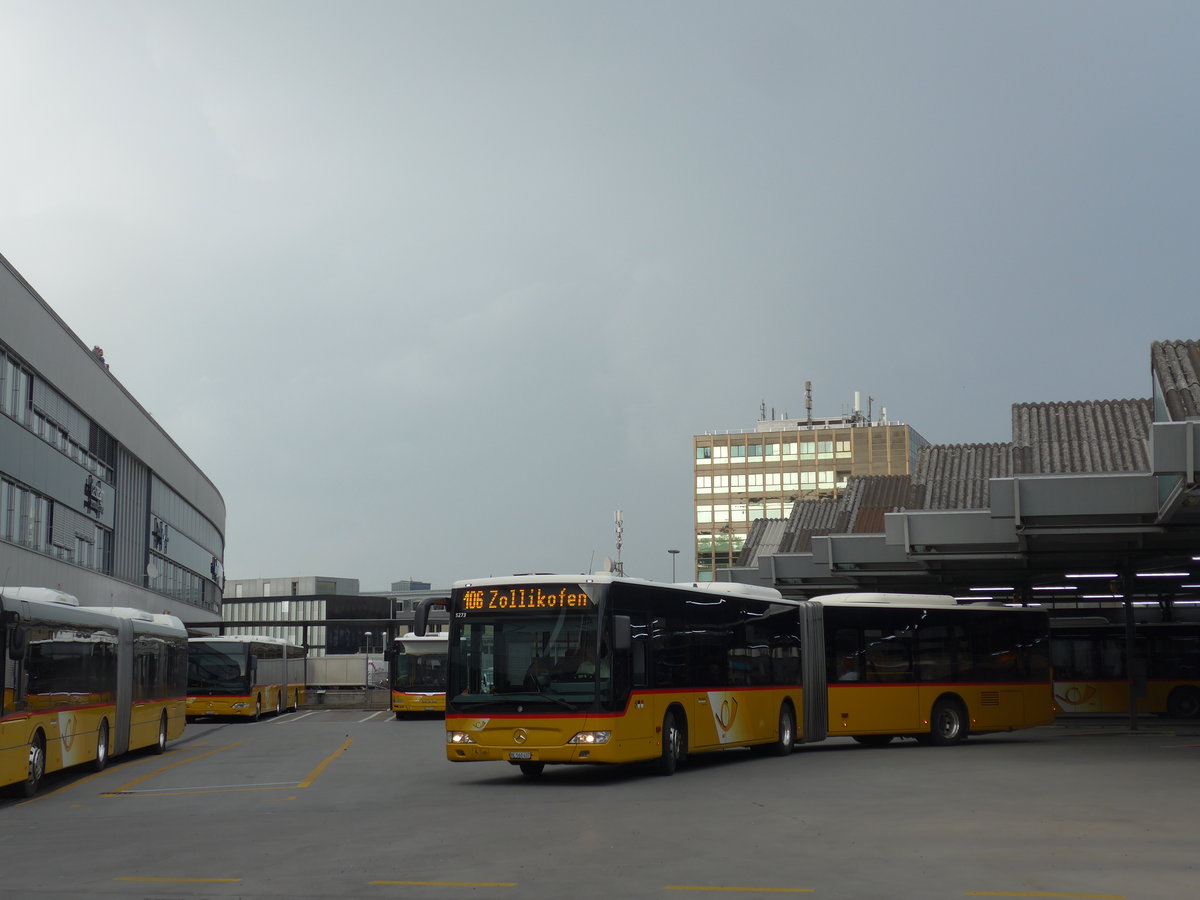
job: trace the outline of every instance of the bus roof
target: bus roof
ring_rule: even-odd
[[[187,633],[182,621],[173,615],[152,613],[138,608],[103,606],[81,606],[76,597],[54,589],[38,587],[9,587],[0,590],[0,605],[6,605],[11,609],[16,608],[2,601],[17,601],[27,605],[30,615],[54,622],[90,624],[109,623],[115,625],[115,620],[125,620],[133,623],[135,631],[146,633],[153,632],[184,637]]]
[[[841,593],[821,595],[810,598],[811,602],[827,605],[844,606],[877,606],[907,608],[950,607],[965,609],[977,608],[996,609],[1018,609],[1007,603],[990,601],[959,603],[953,596],[945,595],[868,592],[860,593]]]
[[[249,634],[251,635],[221,635],[190,637],[189,642],[242,644],[247,643],[260,643],[280,645],[302,649],[301,645],[287,639],[271,636]]]
[[[558,574],[540,573],[461,580],[453,583],[453,590],[492,585],[515,585],[576,583],[615,584],[620,583],[686,591],[701,591],[729,596],[755,597],[760,599],[788,603],[797,602],[782,597],[779,591],[773,588],[734,582],[659,582],[602,572],[589,574]]]
[[[440,633],[418,635],[414,633],[407,633],[396,638],[396,641],[405,642],[447,642],[449,635],[445,632]]]

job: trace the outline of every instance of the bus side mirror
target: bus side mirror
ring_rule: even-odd
[[[631,619],[629,616],[615,615],[614,620],[613,638],[615,650],[630,650],[632,643],[632,630]]]
[[[21,624],[17,624],[12,629],[9,635],[9,657],[15,661],[23,660],[25,656],[28,642],[28,630],[26,626]]]

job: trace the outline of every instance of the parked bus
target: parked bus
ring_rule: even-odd
[[[206,716],[240,716],[256,720],[266,711],[281,712],[298,709],[304,701],[306,649],[285,639],[256,635],[228,635],[217,637],[196,637],[188,640],[187,693],[187,717],[192,718]]]
[[[445,632],[438,634],[406,634],[396,638],[389,660],[391,696],[391,708],[398,720],[410,713],[433,712],[444,713],[448,648],[448,636]]]
[[[3,698],[0,713],[0,785],[11,786],[19,796],[33,796],[46,774],[87,762],[99,772],[111,757],[144,747],[163,753],[169,740],[180,737],[185,727],[186,631],[179,618],[132,609],[108,607],[81,607],[75,597],[45,588],[17,587],[0,591],[0,625],[3,635]]]
[[[832,595],[809,601],[786,600],[776,590],[736,584],[670,585],[601,574],[590,576],[526,576],[458,582],[452,589],[446,724],[449,761],[508,761],[534,777],[548,764],[653,762],[660,773],[670,775],[688,754],[747,746],[785,756],[795,743],[845,735],[873,745],[906,735],[930,744],[956,744],[972,732],[1008,731],[1053,721],[1046,612],[991,604],[960,606],[952,598],[877,594]]]
[[[1057,709],[1063,713],[1108,714],[1129,714],[1130,668],[1127,664],[1127,635],[1125,626],[1096,618],[1073,619],[1054,619],[1052,627],[1052,660],[1054,671],[1054,697]],[[1137,623],[1134,629],[1134,675],[1137,713],[1164,715],[1174,718],[1200,718],[1200,623]]]

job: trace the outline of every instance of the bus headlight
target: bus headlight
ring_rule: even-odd
[[[608,742],[611,736],[611,732],[607,731],[594,731],[590,732],[580,732],[573,736],[568,742],[568,744],[578,744],[589,745],[604,744]]]
[[[476,743],[472,736],[465,732],[453,731],[455,732],[447,732],[447,742],[451,744],[472,744]]]
[[[245,702],[239,702],[232,704],[232,709],[237,710],[244,709],[248,708],[249,704]]]

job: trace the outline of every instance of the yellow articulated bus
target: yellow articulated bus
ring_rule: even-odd
[[[448,636],[445,632],[438,634],[405,634],[396,639],[389,660],[391,696],[391,708],[398,720],[410,713],[444,713],[448,648]]]
[[[286,710],[296,710],[303,703],[306,683],[306,649],[285,639],[259,635],[229,635],[217,637],[195,637],[188,640],[187,690],[187,717],[194,718],[205,716],[236,716],[257,720],[265,711],[280,714]]]
[[[1130,703],[1130,667],[1127,663],[1127,627],[1102,619],[1089,617],[1074,619],[1065,618],[1052,620],[1052,659],[1055,679],[1054,698],[1059,712],[1067,714],[1128,714]],[[1134,690],[1137,713],[1182,718],[1200,718],[1200,623],[1191,622],[1136,623],[1133,636]]]
[[[144,747],[160,753],[184,731],[187,633],[179,618],[124,608],[79,606],[76,598],[51,589],[18,586],[0,591],[0,623],[3,635],[3,707],[0,711],[0,785],[8,786],[20,796],[33,796],[46,774],[82,764],[102,770],[111,757]]]
[[[457,582],[452,589],[446,723],[449,761],[507,761],[529,776],[541,775],[546,764],[609,764],[648,761],[661,773],[670,775],[689,754],[744,746],[786,756],[795,744],[844,735],[870,745],[908,736],[935,745],[959,744],[970,733],[1005,731],[1053,722],[1046,612],[991,604],[958,605],[951,597],[870,594],[826,596],[803,602],[785,599],[774,589],[726,583],[674,586],[598,573],[591,576],[525,576]]]

